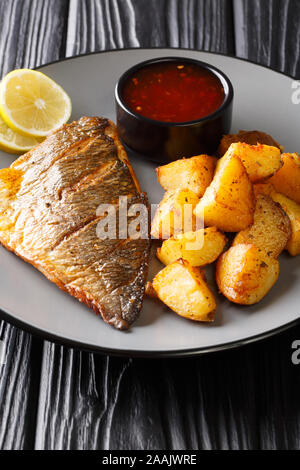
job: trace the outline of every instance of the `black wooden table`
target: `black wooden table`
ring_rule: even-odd
[[[261,343],[230,352],[186,360],[139,360],[111,358],[73,350],[41,340],[2,322],[0,333],[7,347],[7,364],[0,368],[0,448],[5,449],[218,449],[300,449],[300,366],[292,366],[292,342],[300,338],[300,327]],[[0,0],[0,76],[15,68],[36,66],[53,60],[86,52],[127,47],[182,47],[221,52],[248,58],[300,78],[300,0]]]

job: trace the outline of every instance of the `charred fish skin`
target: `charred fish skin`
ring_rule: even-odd
[[[36,267],[49,279],[62,289],[86,304],[104,319],[104,321],[118,329],[125,330],[138,318],[142,305],[147,277],[150,248],[150,236],[136,239],[98,239],[97,226],[102,217],[97,215],[97,209],[102,204],[112,204],[118,213],[119,197],[127,197],[128,204],[144,204],[150,214],[147,196],[143,194],[125,151],[118,137],[115,126],[109,119],[84,117],[79,120],[64,126],[50,136],[41,144],[14,162],[9,169],[0,170],[0,241],[5,247]]]

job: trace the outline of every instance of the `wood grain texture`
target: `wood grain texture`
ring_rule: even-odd
[[[0,5],[0,29],[1,33],[0,50],[0,58],[1,76],[14,68],[29,67],[33,67],[60,58],[62,52],[65,53],[65,42],[66,24],[68,9],[68,2],[64,0],[63,1],[51,0],[1,0]]]
[[[111,358],[73,350],[36,339],[2,322],[0,332],[7,345],[7,365],[0,367],[0,448],[75,449],[300,449],[300,369],[291,364],[291,343],[300,337],[300,327],[273,339],[240,350],[187,360],[140,360]],[[0,70],[2,74],[14,67],[35,65],[67,55],[124,47],[186,47],[232,53],[237,50],[238,54],[289,71],[298,70],[299,51],[286,32],[292,27],[296,38],[292,0],[262,2],[237,0],[233,12],[231,0],[72,0],[68,1],[46,0],[0,0]],[[272,29],[270,18],[279,25],[280,38],[286,39],[281,43]],[[268,24],[268,35],[262,32]],[[257,28],[258,14],[261,27]],[[270,4],[274,11],[270,17]]]
[[[33,338],[29,335],[3,322],[0,322],[0,337],[5,344],[6,356],[6,364],[0,367],[0,449],[32,449],[34,445],[36,420],[39,391],[41,359],[42,349],[42,342]]]
[[[234,53],[233,30],[233,18],[231,1],[217,0],[97,0],[70,0],[70,11],[67,44],[67,55],[70,56],[88,52],[128,47],[179,47],[200,49],[230,53]]]
[[[265,1],[257,0],[234,0],[236,47],[237,55],[271,67],[289,74],[300,79],[300,2],[297,0],[269,0]]]
[[[0,367],[0,449],[32,449],[34,446],[40,379],[43,342],[0,321],[0,338],[4,341],[7,353],[6,365]],[[33,67],[61,57],[61,53],[65,51],[65,37],[67,22],[68,2],[58,2],[54,0],[0,0],[0,77],[14,68],[27,67]]]
[[[36,444],[37,449],[71,449],[148,450],[247,449],[299,449],[299,430],[300,414],[298,402],[300,387],[300,376],[296,367],[291,364],[291,344],[300,334],[300,327],[279,337],[240,350],[199,358],[184,360],[138,360],[110,358],[69,350],[49,343],[45,344]]]

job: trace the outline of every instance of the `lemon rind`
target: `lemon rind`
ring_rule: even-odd
[[[69,96],[63,88],[52,79],[46,75],[41,72],[29,69],[19,69],[10,72],[5,76],[0,84],[0,114],[6,125],[16,132],[22,135],[27,137],[38,138],[42,138],[57,130],[68,121],[71,115],[72,111],[72,104],[71,100]],[[59,120],[55,126],[48,130],[44,132],[33,129],[27,129],[22,126],[16,124],[11,115],[5,103],[5,95],[6,87],[7,83],[12,76],[18,76],[28,72],[33,72],[47,78],[51,82],[53,87],[60,91],[65,100],[66,104],[66,112],[63,118]]]

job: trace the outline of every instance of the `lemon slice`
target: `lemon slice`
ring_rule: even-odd
[[[0,85],[0,113],[3,119],[8,126],[15,131],[25,136],[41,138],[46,136],[51,132],[56,130],[68,121],[70,117],[72,107],[70,98],[62,88],[51,79],[42,73],[37,71],[26,69],[20,69],[10,72],[5,76]]]
[[[8,127],[0,116],[0,149],[6,152],[16,154],[22,154],[30,150],[35,146],[41,142],[37,139],[32,137],[27,137],[19,134],[14,131]]]

